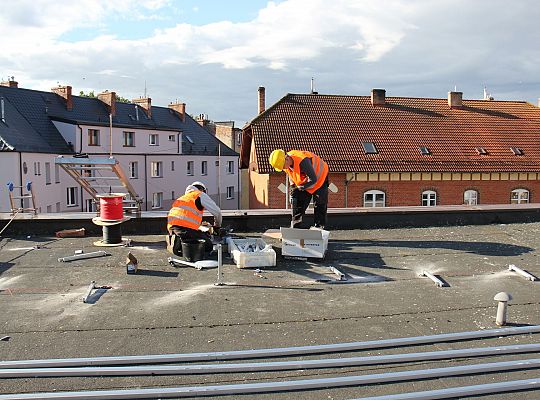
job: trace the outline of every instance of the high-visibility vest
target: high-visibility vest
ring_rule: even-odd
[[[292,150],[286,154],[294,159],[293,169],[287,168],[284,170],[288,175],[292,182],[297,186],[307,183],[308,179],[307,175],[300,172],[300,164],[305,158],[309,158],[311,162],[316,175],[317,179],[313,186],[309,187],[306,191],[312,194],[323,185],[327,177],[329,169],[327,163],[315,154],[308,151]]]
[[[176,199],[172,206],[172,207],[168,214],[167,227],[168,231],[173,226],[177,226],[184,227],[196,230],[200,227],[203,217],[203,211],[198,209],[195,202],[203,192],[195,190],[188,193]]]

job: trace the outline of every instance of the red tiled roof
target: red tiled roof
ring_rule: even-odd
[[[311,150],[328,162],[331,172],[525,172],[540,171],[540,109],[526,102],[512,101],[464,100],[462,108],[450,109],[447,99],[387,97],[385,105],[373,107],[369,96],[350,96],[307,94],[288,94],[244,127],[244,140],[242,152],[242,166],[248,166],[251,140],[254,140],[256,155],[256,170],[260,173],[268,173],[273,171],[267,160],[271,151],[277,148]],[[361,142],[373,142],[378,150],[378,154],[365,154]],[[428,147],[432,155],[421,155],[419,147]],[[512,147],[523,149],[523,155],[513,155]],[[488,154],[480,155],[476,150],[477,146],[485,148]]]

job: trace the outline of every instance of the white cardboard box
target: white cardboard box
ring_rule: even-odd
[[[254,239],[236,239],[228,238],[228,250],[238,268],[246,268],[267,267],[276,266],[276,253],[271,246],[267,246],[264,240],[258,238]],[[249,245],[256,246],[263,250],[251,252],[242,251]]]
[[[330,231],[314,229],[307,229],[285,228],[280,228],[282,240],[282,255],[287,256],[307,258],[324,258],[327,250]]]

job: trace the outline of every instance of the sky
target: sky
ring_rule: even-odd
[[[266,107],[270,106],[288,93],[310,93],[312,78],[314,90],[322,94],[369,95],[372,88],[384,88],[388,96],[446,98],[449,90],[463,91],[463,99],[482,99],[485,89],[497,100],[525,100],[537,106],[540,95],[540,3],[536,0],[277,0],[272,1],[254,0],[3,0],[0,16],[0,79],[13,78],[24,88],[49,91],[55,85],[71,85],[74,93],[109,90],[130,99],[148,95],[153,105],[164,106],[176,101],[186,103],[186,111],[193,116],[204,114],[213,121],[235,121],[235,126],[242,127],[257,115],[257,90],[260,85],[266,87]]]

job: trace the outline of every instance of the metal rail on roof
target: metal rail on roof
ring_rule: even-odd
[[[142,199],[137,194],[126,175],[124,173],[118,161],[113,157],[69,157],[59,156],[55,158],[55,165],[58,165],[84,189],[92,198],[99,205],[98,195],[107,194],[114,188],[114,193],[120,193],[129,194],[130,199],[123,201],[125,211],[134,211],[140,214],[141,210]],[[100,171],[112,172],[115,175],[107,174],[103,176],[96,174]]]
[[[22,368],[0,369],[0,379],[8,378],[48,377],[121,376],[173,375],[206,374],[243,372],[280,371],[288,370],[309,369],[338,368],[356,366],[378,365],[408,362],[441,360],[470,357],[491,356],[532,352],[540,352],[540,344],[533,344],[450,350],[386,355],[315,360],[303,360],[268,362],[225,364],[204,364],[176,365],[166,366],[162,365],[118,367],[79,367],[57,368]],[[90,290],[95,286],[91,283]]]
[[[488,363],[430,369],[416,370],[355,376],[344,376],[340,377],[257,383],[197,386],[188,386],[165,388],[131,389],[92,391],[50,392],[0,395],[0,400],[7,399],[14,400],[41,399],[45,400],[54,399],[72,400],[85,399],[120,399],[175,398],[245,394],[252,393],[267,393],[314,389],[331,388],[417,380],[466,375],[538,368],[540,367],[540,359],[534,359]]]
[[[147,355],[119,356],[84,358],[50,359],[40,360],[24,360],[0,361],[0,368],[26,368],[113,365],[164,363],[202,361],[210,361],[257,358],[330,353],[352,351],[444,342],[513,335],[540,332],[540,325],[511,327],[479,331],[471,331],[404,338],[385,339],[370,341],[294,347],[245,350],[199,353]]]

